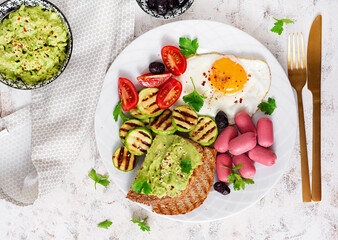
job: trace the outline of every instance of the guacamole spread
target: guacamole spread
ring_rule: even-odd
[[[160,197],[167,196],[173,197],[179,195],[186,187],[195,168],[202,164],[202,156],[192,144],[181,137],[176,135],[157,135],[148,151],[141,169],[137,172],[137,176],[136,180],[147,180],[152,190],[150,195],[154,195]],[[192,168],[189,173],[182,172],[180,162],[186,159],[190,159]]]
[[[0,24],[0,72],[6,75],[7,78],[14,80],[20,79],[29,84],[33,84],[50,78],[56,75],[66,57],[66,51],[68,36],[65,24],[61,20],[57,13],[39,6],[35,7],[25,7],[23,4],[19,9],[9,14]]]

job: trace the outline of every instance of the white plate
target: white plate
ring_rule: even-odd
[[[209,221],[225,218],[244,210],[258,201],[266,194],[279,179],[288,163],[292,151],[294,147],[297,127],[295,102],[292,90],[288,80],[282,68],[273,55],[259,42],[244,32],[228,25],[210,21],[192,20],[169,23],[154,29],[144,34],[135,40],[119,55],[111,66],[105,78],[95,117],[95,129],[98,148],[102,159],[111,177],[124,193],[128,191],[142,162],[138,162],[136,169],[127,173],[121,172],[114,167],[111,159],[115,149],[122,145],[119,136],[120,119],[116,124],[113,118],[113,110],[118,101],[117,81],[119,77],[125,77],[134,82],[136,88],[140,89],[141,85],[137,82],[136,77],[147,72],[149,63],[156,60],[161,60],[160,52],[162,47],[166,45],[172,45],[177,46],[179,37],[186,36],[193,38],[197,37],[200,47],[198,52],[219,52],[247,58],[255,58],[264,59],[270,67],[272,76],[271,87],[266,98],[271,97],[276,99],[277,108],[271,116],[274,126],[274,134],[275,142],[272,148],[277,155],[276,165],[269,167],[256,163],[257,172],[254,178],[255,184],[247,186],[244,191],[233,191],[227,196],[222,195],[212,189],[203,205],[188,214],[175,216],[164,216],[174,220],[194,222]],[[264,114],[257,112],[254,117],[254,122]],[[140,204],[144,208],[151,211],[150,207]]]

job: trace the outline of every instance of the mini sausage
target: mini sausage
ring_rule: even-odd
[[[277,158],[276,154],[272,151],[266,148],[265,148],[258,145],[247,153],[250,159],[261,164],[268,166],[274,165]]]
[[[263,147],[270,147],[273,143],[273,126],[272,121],[268,118],[260,118],[257,123],[257,136],[258,144]]]
[[[255,173],[256,173],[256,169],[253,163],[246,154],[240,154],[242,155],[233,156],[232,160],[235,165],[236,166],[240,164],[241,163],[243,164],[241,168],[238,170],[242,177],[246,178],[250,178],[254,177]]]
[[[228,177],[231,173],[230,169],[221,166],[226,166],[230,168],[232,168],[232,160],[230,155],[226,154],[219,154],[216,158],[216,170],[218,179],[223,182],[228,182]]]
[[[257,133],[257,131],[255,126],[251,118],[248,113],[244,112],[240,112],[235,115],[235,122],[238,129],[241,134],[248,132],[254,132],[256,135]]]
[[[239,155],[244,153],[252,149],[256,146],[257,142],[256,138],[256,134],[252,132],[247,132],[243,134],[242,134],[239,136],[232,139],[229,143],[229,152],[234,155]]]
[[[220,135],[219,135],[214,144],[214,148],[220,153],[225,153],[227,150],[228,152],[229,141],[239,135],[238,134],[237,130],[234,127],[230,126],[227,127],[226,127]]]

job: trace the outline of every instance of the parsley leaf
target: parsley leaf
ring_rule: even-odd
[[[187,95],[183,96],[183,101],[186,103],[196,111],[198,112],[203,106],[204,104],[204,100],[202,99],[206,99],[206,97],[199,94],[198,93],[196,90],[196,88],[192,79],[191,77],[191,79],[194,89],[195,90],[191,93]]]
[[[130,119],[126,117],[123,112],[121,106],[122,103],[120,99],[118,103],[115,107],[113,113],[114,118],[115,122],[118,120],[118,116],[120,116],[122,120],[122,121],[126,121]]]
[[[268,102],[263,102],[258,105],[258,108],[263,112],[266,114],[270,115],[274,112],[275,108],[277,108],[275,101],[276,100],[269,97],[268,100]]]
[[[97,183],[102,185],[106,187],[110,182],[109,180],[106,180],[110,177],[108,176],[103,176],[99,174],[98,175],[94,169],[92,169],[90,173],[88,175],[91,179],[95,181],[95,188],[96,190],[96,185]]]
[[[152,191],[152,190],[146,179],[142,179],[144,180],[135,180],[132,185],[131,188],[133,191],[139,194],[141,194],[143,189],[143,193],[146,195],[149,195]]]
[[[254,184],[254,181],[252,179],[248,178],[249,179],[243,178],[242,178],[245,183],[248,184]]]
[[[245,187],[245,184],[254,184],[254,181],[251,179],[247,178],[247,179],[242,177],[242,176],[235,171],[236,170],[240,169],[243,165],[243,163],[241,163],[239,164],[233,168],[230,168],[226,166],[222,166],[222,167],[227,168],[231,171],[231,173],[228,177],[228,182],[230,183],[234,183],[234,185],[233,187],[235,191],[243,189],[244,191]]]
[[[122,103],[120,99],[118,103],[115,107],[113,113],[114,118],[115,122],[118,120],[118,116],[119,116],[121,111],[122,111],[121,107],[121,103]]]
[[[107,220],[106,220],[102,222],[97,225],[98,228],[103,228],[108,229],[112,224],[112,222]]]
[[[190,38],[186,38],[182,37],[180,39],[179,37],[179,42],[180,46],[179,47],[181,48],[180,53],[186,57],[188,57],[192,55],[196,54],[197,48],[198,50],[199,45],[197,41],[197,38],[192,41]]]
[[[140,226],[140,229],[143,231],[150,231],[150,227],[145,224],[145,223],[148,218],[147,216],[143,221],[131,220],[130,221],[134,223],[138,223],[138,226]]]
[[[180,162],[181,171],[184,173],[190,173],[191,169],[192,169],[191,160],[189,159],[185,159]]]
[[[228,177],[228,182],[234,183],[233,182],[235,181],[235,177],[234,174],[230,174]]]
[[[274,32],[280,35],[283,31],[283,24],[286,23],[286,24],[290,23],[294,23],[295,22],[289,19],[281,19],[279,20],[275,18],[272,18],[277,21],[274,23],[274,27],[269,30],[272,32]]]

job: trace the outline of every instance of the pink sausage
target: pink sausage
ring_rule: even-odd
[[[224,182],[228,182],[228,176],[229,176],[231,172],[230,169],[221,166],[226,166],[230,168],[232,168],[232,160],[230,155],[226,154],[221,154],[216,156],[216,166],[217,176],[220,181]]]
[[[243,164],[241,168],[238,170],[242,177],[246,178],[250,178],[254,177],[255,173],[256,173],[256,169],[253,163],[246,154],[240,154],[242,155],[233,156],[232,160],[235,165],[236,166],[240,164],[241,163]]]
[[[260,118],[257,123],[257,134],[258,144],[261,146],[266,147],[270,147],[273,143],[273,126],[272,121],[268,118]]]
[[[235,115],[235,122],[238,129],[241,134],[248,132],[254,132],[256,135],[257,133],[257,131],[255,126],[251,118],[248,114],[249,113],[244,112],[240,112]]]
[[[272,151],[266,148],[265,148],[258,145],[247,153],[250,159],[261,164],[268,166],[274,165],[277,158],[276,154]]]
[[[227,127],[226,127],[220,135],[219,135],[214,144],[214,148],[218,151],[216,152],[225,153],[227,150],[228,152],[229,141],[239,135],[238,134],[237,130],[234,127],[230,126],[229,126]]]
[[[244,153],[252,149],[256,146],[257,142],[256,138],[256,134],[252,132],[247,132],[243,134],[242,134],[239,136],[232,139],[229,143],[229,152],[234,155],[239,155]]]

